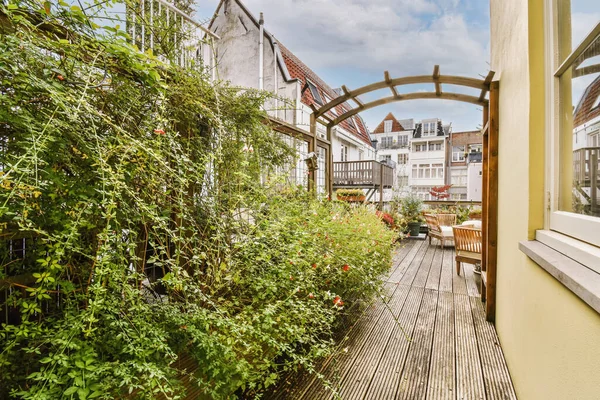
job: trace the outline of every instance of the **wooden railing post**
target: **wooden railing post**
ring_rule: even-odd
[[[383,210],[383,197],[384,169],[384,164],[382,163],[380,163],[380,174],[379,189],[380,193],[379,208],[381,210]]]

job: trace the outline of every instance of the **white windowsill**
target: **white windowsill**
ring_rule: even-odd
[[[600,274],[562,253],[538,240],[524,241],[519,243],[520,250],[582,300],[600,314]],[[553,236],[554,232],[547,231],[538,231],[538,238],[547,239],[547,236]],[[551,233],[543,237],[547,232]],[[581,252],[580,248],[575,252]]]

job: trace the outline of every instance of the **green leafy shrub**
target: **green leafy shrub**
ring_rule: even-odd
[[[314,359],[330,353],[334,325],[347,308],[377,291],[379,277],[389,265],[391,233],[369,210],[316,200],[299,191],[280,192],[260,184],[262,178],[294,154],[264,123],[264,94],[239,90],[221,82],[209,83],[202,70],[180,70],[130,46],[125,33],[114,29],[99,33],[78,7],[24,1],[0,6],[8,21],[0,27],[0,132],[2,139],[0,190],[0,221],[5,239],[26,240],[26,251],[17,257],[4,240],[1,251],[0,283],[9,295],[2,303],[13,319],[0,327],[0,395],[26,399],[91,398],[180,398],[188,378],[210,398],[233,398],[245,391],[254,392],[275,382],[280,371],[301,365],[310,370]],[[189,356],[197,367],[187,371],[177,360]]]

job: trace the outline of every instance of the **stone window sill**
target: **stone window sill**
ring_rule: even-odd
[[[520,250],[546,271],[550,274],[597,312],[600,313],[600,274],[558,251],[536,240],[530,241],[520,241],[519,246]]]

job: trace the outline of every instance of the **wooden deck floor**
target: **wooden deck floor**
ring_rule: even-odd
[[[334,390],[343,400],[366,399],[517,399],[494,326],[486,321],[479,295],[479,276],[473,273],[470,265],[466,265],[460,276],[456,275],[454,263],[454,248],[441,249],[438,245],[429,245],[428,241],[405,240],[394,258],[392,270],[385,288],[389,294],[389,310],[380,299],[369,307],[348,332],[337,353],[323,362],[319,369],[325,379],[320,379],[314,374],[298,373],[285,378],[280,385],[264,398],[269,399],[289,399],[318,400],[335,398]],[[324,380],[330,381],[332,388],[324,386]]]

